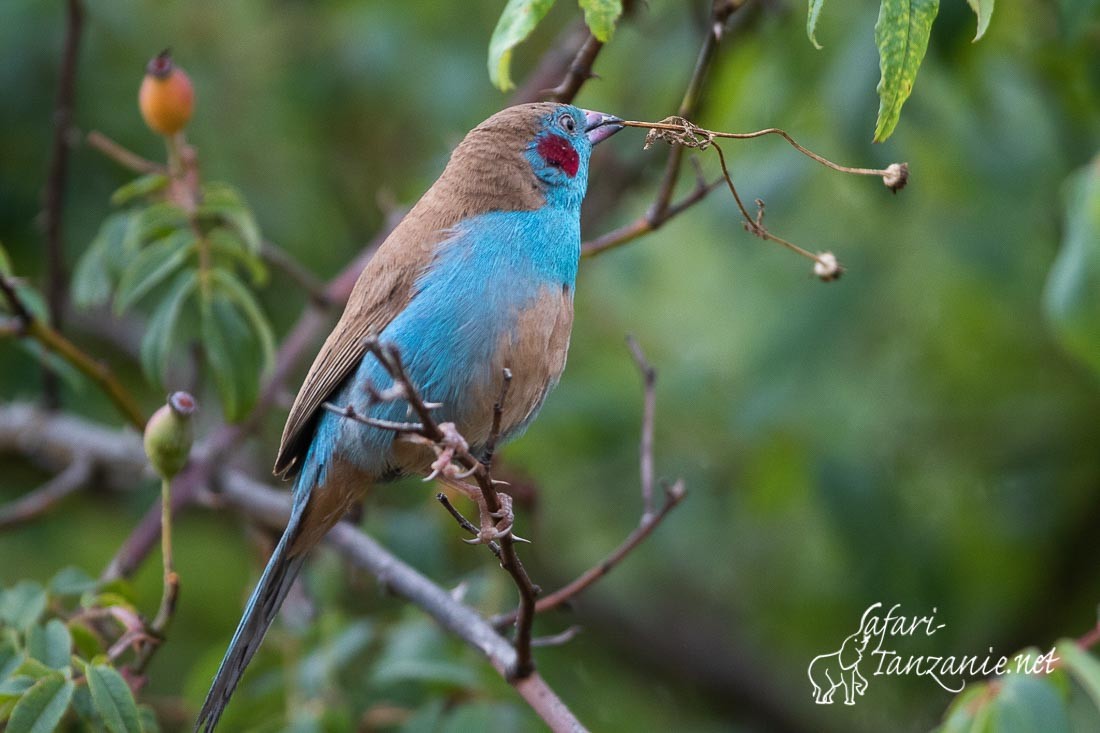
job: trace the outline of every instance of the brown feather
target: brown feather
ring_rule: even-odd
[[[307,375],[288,416],[274,468],[276,475],[292,475],[311,442],[315,417],[321,405],[355,369],[366,352],[362,342],[369,335],[377,335],[412,301],[416,279],[432,262],[437,247],[453,226],[472,216],[493,211],[538,210],[545,202],[542,186],[524,155],[525,148],[536,136],[542,119],[559,106],[549,102],[511,107],[497,113],[470,131],[453,153],[443,173],[384,242],[356,281],[343,315],[323,345]]]

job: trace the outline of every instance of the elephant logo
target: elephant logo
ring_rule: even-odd
[[[860,673],[859,666],[872,635],[872,630],[866,628],[866,612],[858,630],[846,638],[837,651],[815,657],[808,666],[808,675],[812,685],[814,699],[817,704],[832,704],[834,696],[838,688],[843,688],[845,705],[855,705],[855,695],[864,695],[868,684],[867,679]]]

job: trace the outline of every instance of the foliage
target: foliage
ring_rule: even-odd
[[[125,208],[107,217],[78,262],[73,279],[74,300],[81,306],[101,305],[112,299],[115,312],[120,315],[141,303],[151,315],[141,346],[142,365],[148,379],[161,386],[174,356],[187,353],[190,343],[200,344],[203,360],[216,386],[227,419],[242,419],[256,398],[260,378],[270,365],[274,354],[274,338],[269,321],[241,276],[241,272],[258,287],[268,276],[260,255],[262,240],[255,218],[238,191],[226,183],[208,182],[200,186],[193,202],[187,192],[179,193],[165,174],[153,173],[139,177],[113,192],[111,203]]]
[[[121,636],[141,627],[127,587],[120,583],[104,589],[82,570],[70,567],[59,571],[45,587],[27,579],[0,590],[0,723],[13,733],[50,733],[66,720],[77,721],[82,729],[124,733],[153,733],[159,729],[151,709],[136,702],[132,685],[114,665],[129,646]]]

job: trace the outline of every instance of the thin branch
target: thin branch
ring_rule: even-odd
[[[564,103],[571,103],[585,82],[596,77],[592,69],[595,60],[604,44],[589,33],[567,70],[565,76],[557,86],[545,92],[549,100]]]
[[[67,291],[67,276],[64,258],[63,219],[71,144],[69,134],[73,116],[78,55],[84,22],[84,11],[82,0],[68,0],[66,7],[66,24],[59,80],[53,114],[53,132],[48,175],[44,198],[44,218],[47,258],[47,280],[45,290],[49,323],[54,329],[61,329]],[[44,366],[43,396],[47,407],[57,407],[59,401],[57,376],[48,366]]]
[[[47,349],[58,355],[96,383],[111,400],[126,419],[139,431],[144,429],[145,418],[135,399],[106,365],[94,359],[50,326],[32,315],[13,285],[6,276],[0,274],[0,290],[7,301],[15,317],[23,323],[23,335],[34,339]]]
[[[147,159],[131,151],[102,133],[93,129],[85,135],[85,143],[94,148],[123,167],[140,174],[158,173],[167,175],[168,171],[164,165]]]
[[[510,513],[510,501],[505,503],[497,491],[488,466],[470,453],[464,440],[451,425],[438,423],[406,371],[399,350],[391,344],[383,344],[371,337],[365,341],[366,348],[386,370],[394,381],[394,388],[389,391],[392,397],[404,399],[419,419],[421,429],[415,433],[434,446],[439,454],[432,476],[440,473],[447,479],[447,471],[452,461],[465,469],[462,475],[475,477],[484,506],[482,528],[478,536],[482,543],[498,540],[500,548],[500,564],[512,578],[520,597],[515,627],[516,664],[510,675],[521,678],[533,673],[534,664],[531,654],[531,637],[536,597],[540,590],[530,579],[515,550],[516,539],[511,532],[511,526],[502,531],[496,531],[489,517],[500,517]],[[503,402],[509,380],[505,378],[500,398]],[[461,487],[461,482],[453,481],[452,486]]]
[[[644,511],[643,520],[654,512],[653,488],[654,478],[654,462],[653,458],[655,407],[656,397],[655,393],[656,371],[650,364],[640,346],[633,336],[627,336],[627,343],[637,366],[643,378],[644,394],[643,423],[640,446],[640,477]]]
[[[734,0],[713,0],[711,16],[711,22],[699,51],[693,71],[680,104],[678,115],[684,118],[694,117],[698,111],[704,82],[717,49],[724,35],[724,29],[730,17],[743,4]],[[683,148],[673,147],[670,152],[656,198],[648,213],[652,219],[660,219],[671,205],[674,189],[678,179],[683,157]]]
[[[653,438],[654,428],[656,371],[649,363],[636,340],[628,336],[628,344],[635,362],[643,377],[644,387],[644,411],[639,450],[640,458],[640,478],[643,503],[643,513],[638,525],[618,547],[596,565],[562,588],[540,599],[535,606],[535,613],[541,613],[563,605],[606,575],[655,530],[672,510],[682,501],[686,494],[683,482],[679,480],[670,486],[665,486],[665,499],[660,509],[653,510]],[[497,629],[515,621],[517,610],[494,617],[491,621]]]
[[[493,414],[490,432],[481,461],[486,467],[491,467],[497,445],[501,436],[502,420],[505,403],[511,384],[513,376],[511,371],[506,366],[502,371],[502,381],[501,390],[493,408]]]
[[[94,475],[94,462],[86,456],[78,456],[61,472],[38,488],[0,508],[0,530],[23,523],[44,514],[66,497],[80,490],[88,485]]]
[[[312,303],[324,309],[333,309],[338,305],[329,297],[325,283],[285,250],[266,240],[262,242],[260,254],[264,261],[283,272],[287,276],[308,295]]]
[[[436,494],[436,498],[451,515],[455,519],[459,526],[475,537],[479,535],[480,530],[458,510],[453,505],[445,494],[441,492]],[[496,541],[491,540],[486,544],[498,559],[500,559],[500,549]]]

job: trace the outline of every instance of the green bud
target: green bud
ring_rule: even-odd
[[[146,454],[155,470],[162,478],[170,480],[183,468],[188,459],[193,440],[192,415],[197,409],[197,403],[189,393],[180,391],[171,394],[168,398],[167,403],[156,411],[147,423],[144,435],[144,446]]]

